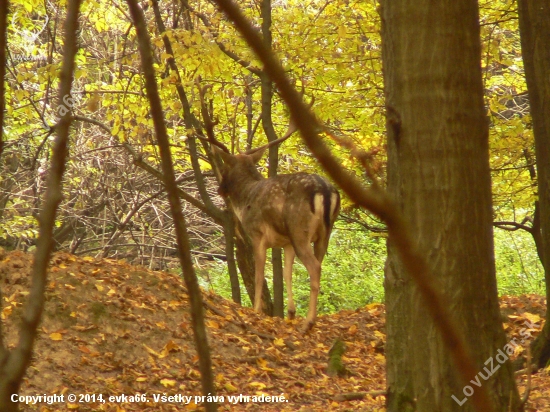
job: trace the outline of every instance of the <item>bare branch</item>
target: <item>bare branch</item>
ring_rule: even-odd
[[[521,229],[531,233],[533,232],[533,228],[529,226],[527,226],[521,223],[519,223],[512,221],[496,221],[498,222],[493,222],[493,226],[498,228],[501,229],[509,231],[515,231]]]
[[[144,161],[142,155],[136,152],[130,144],[126,143],[122,143],[122,146],[129,152],[133,159],[134,164],[158,179],[164,182],[164,178],[162,173]],[[221,214],[215,214],[201,202],[189,194],[178,188],[179,196],[198,209],[212,217],[217,224],[222,224]],[[82,116],[74,116],[75,120],[91,123],[100,127],[110,135],[111,135],[111,128],[99,121]]]

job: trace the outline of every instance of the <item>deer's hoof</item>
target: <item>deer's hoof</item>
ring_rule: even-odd
[[[288,315],[288,319],[292,320],[295,319],[295,310],[288,310],[287,315]]]
[[[300,332],[301,334],[305,334],[311,330],[312,329],[315,322],[316,321],[307,321],[306,319],[300,328]]]

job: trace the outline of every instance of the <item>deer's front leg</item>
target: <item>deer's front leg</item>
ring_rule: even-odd
[[[262,243],[253,241],[253,245],[255,266],[255,288],[254,305],[254,309],[258,312],[262,312],[262,293],[263,289],[264,275],[266,259],[266,250]]]

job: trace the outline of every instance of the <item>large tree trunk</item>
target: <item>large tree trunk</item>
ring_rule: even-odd
[[[528,90],[535,142],[539,200],[538,204],[539,218],[539,229],[536,234],[540,236],[537,247],[545,272],[547,310],[546,319],[550,318],[548,307],[550,300],[550,154],[550,100],[550,81],[549,77],[550,69],[550,6],[546,0],[518,0],[518,6],[522,53]],[[540,367],[544,367],[550,359],[550,324],[547,320],[542,332],[532,344],[532,350],[533,362]]]
[[[488,127],[484,109],[480,64],[480,44],[477,2],[449,0],[381,0],[384,75],[386,92],[388,141],[388,188],[416,236],[417,248],[427,256],[434,284],[446,298],[456,326],[465,338],[480,372],[487,377],[485,362],[492,357],[496,367],[497,350],[504,348],[506,342],[500,321],[493,254],[491,191],[488,157]],[[466,395],[478,386],[459,380],[450,356],[412,281],[404,270],[390,242],[385,277],[387,320],[387,407],[389,412],[420,411],[472,411],[474,406]],[[489,390],[496,410],[519,410],[519,399],[510,363],[506,362],[486,381],[476,374],[479,383]]]

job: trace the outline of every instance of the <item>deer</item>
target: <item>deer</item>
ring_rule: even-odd
[[[218,193],[224,198],[228,198],[235,214],[252,243],[255,265],[255,285],[254,310],[261,312],[262,308],[261,292],[264,279],[267,248],[283,248],[284,252],[283,276],[285,281],[287,293],[287,314],[289,319],[295,319],[296,308],[292,292],[292,268],[296,256],[301,260],[308,272],[310,279],[310,292],[308,312],[301,329],[304,334],[313,327],[317,316],[317,304],[320,287],[321,266],[327,250],[332,229],[340,209],[340,195],[336,188],[324,178],[316,174],[301,173],[283,174],[268,178],[263,177],[255,165],[261,160],[266,148],[287,138],[291,133],[290,129],[284,136],[262,147],[240,154],[232,155],[226,147],[221,148],[221,144],[210,146],[222,158],[223,165]]]

